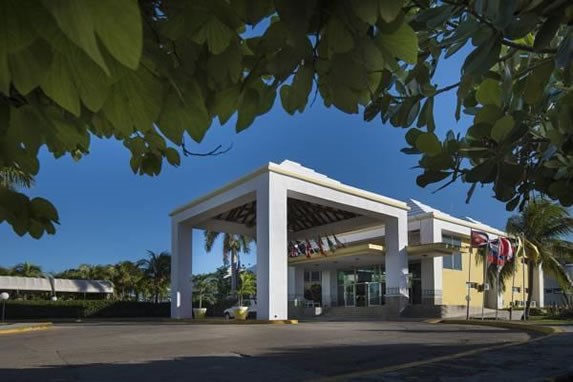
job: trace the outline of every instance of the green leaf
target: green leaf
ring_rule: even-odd
[[[156,121],[160,111],[163,99],[163,91],[162,84],[147,69],[140,67],[137,72],[130,71],[119,81],[112,86],[111,93],[102,109],[108,119],[117,130],[128,136],[132,133],[134,127],[138,130],[144,132],[151,129]]]
[[[486,73],[498,60],[501,49],[501,45],[497,38],[490,38],[481,44],[473,51],[469,54],[464,62],[462,69],[463,76],[470,75],[480,75]]]
[[[312,81],[314,72],[312,68],[304,66],[299,68],[299,69],[295,75],[291,86],[285,84],[280,91],[281,101],[284,109],[291,115],[298,111],[302,113],[305,109],[312,86]]]
[[[496,164],[494,160],[489,160],[481,163],[475,166],[465,173],[465,179],[467,182],[474,183],[480,182],[483,183],[491,183],[495,179],[496,169]]]
[[[441,143],[435,134],[427,132],[419,135],[416,139],[416,147],[422,152],[431,156],[435,155],[440,153],[442,149]]]
[[[479,109],[475,116],[474,120],[474,124],[485,123],[493,124],[499,119],[503,116],[503,111],[498,107],[494,105],[487,105],[480,109]]]
[[[57,53],[53,59],[51,66],[42,81],[41,86],[44,93],[63,108],[76,116],[80,116],[80,102],[79,95],[72,77],[74,70],[69,64],[67,56]]]
[[[199,29],[193,37],[195,41],[201,44],[207,42],[208,47],[210,52],[214,54],[220,54],[228,47],[234,34],[234,32],[217,18],[213,16]]]
[[[133,69],[137,69],[141,58],[143,38],[142,23],[137,0],[98,0],[90,3],[92,15],[94,22],[94,29],[104,45],[114,58],[127,67]]]
[[[552,73],[554,68],[554,63],[552,59],[534,69],[528,76],[525,84],[523,96],[526,103],[533,105],[542,100],[545,94],[545,89]]]
[[[378,19],[378,6],[379,0],[354,0],[351,2],[354,13],[362,20],[370,25],[374,25]]]
[[[381,18],[387,23],[390,23],[396,19],[402,8],[402,0],[379,0],[379,10]]]
[[[419,136],[424,133],[420,130],[415,128],[410,128],[412,129],[409,129],[405,136],[405,138],[408,144],[410,144],[412,146],[416,146],[416,141]]]
[[[548,18],[536,34],[533,46],[534,50],[538,51],[550,45],[551,42],[558,30],[561,24],[562,15],[557,15]]]
[[[33,213],[37,216],[43,219],[47,219],[51,221],[58,222],[59,218],[58,213],[55,207],[47,200],[43,198],[37,197],[30,201],[30,208]]]
[[[331,52],[338,53],[344,53],[349,51],[353,49],[354,45],[354,40],[352,35],[345,24],[336,16],[330,17],[326,30],[328,45]]]
[[[476,100],[483,105],[493,105],[501,107],[501,88],[499,82],[492,79],[485,79],[480,85],[477,90],[476,95]]]
[[[165,150],[165,156],[170,164],[176,167],[180,165],[180,156],[178,152],[173,148],[170,147]]]
[[[108,69],[101,53],[96,39],[94,19],[92,13],[92,3],[86,3],[74,0],[60,0],[56,1],[48,0],[43,0],[43,4],[50,12],[55,19],[59,27],[71,41],[75,43],[89,55],[91,59],[95,62],[108,74]],[[120,35],[115,37],[121,39]]]
[[[183,101],[173,92],[167,97],[159,122],[159,127],[166,137],[176,144],[181,144],[183,131],[187,131],[190,136],[198,143],[202,140],[211,123],[211,119],[206,108],[201,91],[196,83],[192,81],[184,90],[183,97]]]
[[[417,62],[418,46],[418,40],[415,32],[408,24],[403,23],[397,30],[390,34],[380,33],[377,39],[381,47],[382,47],[388,51],[394,56],[408,63],[414,64]]]
[[[416,180],[417,185],[421,187],[425,187],[430,184],[439,182],[447,178],[452,173],[443,171],[426,171],[417,177]]]
[[[218,116],[220,124],[225,124],[229,119],[236,111],[238,107],[239,100],[240,94],[240,86],[235,86],[223,90],[215,94],[214,99],[210,107],[211,113]]]
[[[248,89],[243,93],[242,98],[238,112],[238,117],[236,125],[236,131],[239,132],[245,129],[251,125],[254,120],[256,116],[256,112],[259,100],[259,95],[257,91],[252,89]]]
[[[13,83],[16,88],[21,94],[26,95],[40,84],[51,64],[52,58],[52,53],[49,46],[45,42],[40,40],[35,40],[37,41],[25,49],[9,55],[9,60]]]
[[[494,125],[491,132],[491,137],[498,143],[504,140],[505,138],[514,127],[514,118],[510,115],[506,115],[498,120]]]

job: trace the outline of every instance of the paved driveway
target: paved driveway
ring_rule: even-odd
[[[459,325],[436,325],[417,322],[315,322],[296,325],[195,325],[172,323],[135,323],[108,322],[58,325],[46,331],[0,336],[0,381],[227,381],[294,381],[334,376],[340,374],[381,368],[402,363],[413,362],[483,347],[527,340],[530,336],[523,332],[496,328]]]

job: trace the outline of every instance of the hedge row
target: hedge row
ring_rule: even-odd
[[[90,318],[110,318],[133,317],[169,317],[170,311],[170,303],[157,303],[137,302],[102,300],[81,300],[55,301],[33,300],[31,301],[7,301],[5,314],[7,320],[20,319],[52,319],[71,318],[75,319]]]

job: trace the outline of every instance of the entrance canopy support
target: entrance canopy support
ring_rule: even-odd
[[[343,233],[358,227],[388,225],[385,239],[391,261],[386,269],[390,282],[388,292],[392,297],[407,298],[407,214],[408,207],[405,203],[345,185],[293,162],[285,161],[279,165],[272,163],[228,185],[176,210],[171,214],[172,226],[172,318],[191,318],[191,232],[193,228],[206,228],[213,231],[246,234],[256,233],[257,247],[257,319],[280,320],[288,318],[288,242],[295,237],[309,239],[306,235],[321,236]],[[397,310],[403,305],[399,301]]]

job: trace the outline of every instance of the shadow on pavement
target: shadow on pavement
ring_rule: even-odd
[[[139,382],[154,381],[241,381],[245,380],[260,381],[297,381],[352,372],[383,368],[389,366],[423,360],[461,352],[495,344],[475,345],[464,344],[443,346],[414,343],[410,344],[400,344],[337,346],[276,348],[264,354],[254,355],[231,353],[216,355],[194,356],[144,361],[129,361],[109,363],[75,363],[73,354],[66,355],[65,351],[59,352],[63,365],[44,365],[39,368],[0,368],[0,381],[5,382],[50,381],[54,382],[73,381],[88,382],[103,381],[135,381]],[[118,355],[118,359],[125,359],[125,356]]]

